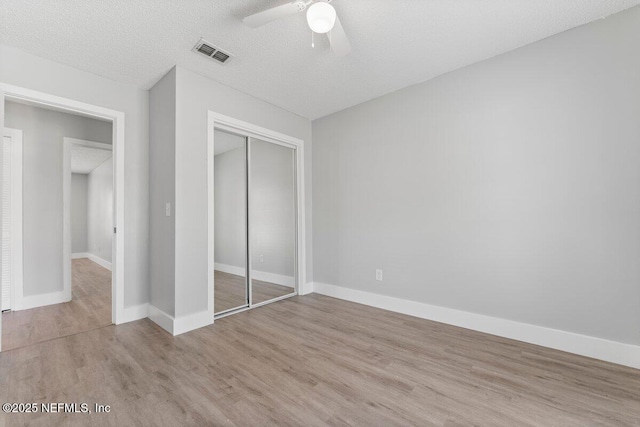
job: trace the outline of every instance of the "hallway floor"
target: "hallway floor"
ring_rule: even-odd
[[[72,301],[64,303],[13,312],[2,313],[2,350],[5,351],[87,331],[112,324],[111,272],[90,260],[86,258],[72,260]]]

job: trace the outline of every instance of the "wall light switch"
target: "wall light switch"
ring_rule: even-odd
[[[171,204],[168,202],[167,201],[165,208],[165,215],[168,217],[172,216],[171,215]]]
[[[381,269],[376,269],[376,280],[378,281],[382,281],[383,279],[383,270]]]

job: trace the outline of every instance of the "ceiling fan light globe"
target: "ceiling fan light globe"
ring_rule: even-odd
[[[307,18],[308,24],[312,31],[320,34],[329,32],[334,27],[336,19],[336,12],[333,6],[325,2],[318,2],[312,4],[307,10]]]

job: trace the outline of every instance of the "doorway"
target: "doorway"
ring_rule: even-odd
[[[6,234],[11,247],[17,242],[23,243],[23,250],[5,251],[4,266],[10,260],[11,269],[1,269],[5,279],[3,289],[10,289],[10,298],[3,301],[3,309],[9,309],[1,317],[2,351],[115,323],[122,323],[124,311],[124,240],[118,239],[117,232],[123,229],[123,213],[124,113],[10,85],[0,84],[1,100],[5,106],[4,122],[6,126],[16,125],[16,115],[25,119],[21,125],[24,143],[27,144],[22,162],[24,187],[20,194],[24,199],[21,203],[2,204],[3,212],[17,206],[23,208],[22,215],[2,216],[3,226],[11,225],[11,231],[15,230],[18,219],[23,221],[22,231]],[[72,228],[80,223],[71,220],[72,209],[84,206],[100,206],[103,213],[101,232],[108,243],[97,245],[98,257],[89,257],[90,247],[84,252],[72,251]],[[108,161],[97,162],[95,168],[107,173],[96,172],[92,178],[76,170],[71,170],[71,152],[68,148],[79,143],[94,144],[96,140],[109,149]],[[42,125],[43,121],[37,114],[57,115],[66,117],[54,126],[56,136],[40,147],[43,153],[38,153],[33,141],[45,139],[33,129],[26,130],[29,121]],[[84,203],[77,194],[100,185],[110,189],[101,193],[84,194]],[[40,207],[33,207],[34,189],[44,201]],[[93,133],[89,132],[95,122],[109,131]],[[65,121],[80,123],[75,132],[65,132],[69,123]],[[44,224],[43,218],[54,221],[50,224]],[[46,281],[39,277],[47,270]],[[54,174],[46,175],[52,169]]]
[[[302,141],[228,118],[210,113],[210,145],[209,171],[210,177],[209,206],[210,282],[213,288],[214,316],[218,318],[297,295],[305,271],[301,267],[303,258],[301,225],[302,215],[301,179]]]

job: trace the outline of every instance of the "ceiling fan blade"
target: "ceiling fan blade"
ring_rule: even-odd
[[[243,18],[242,22],[249,27],[256,28],[278,19],[293,15],[303,10],[300,6],[300,2],[294,0],[294,2],[275,7]]]
[[[336,19],[334,26],[329,35],[331,48],[337,56],[344,56],[351,52],[351,46],[350,42],[338,17]]]

